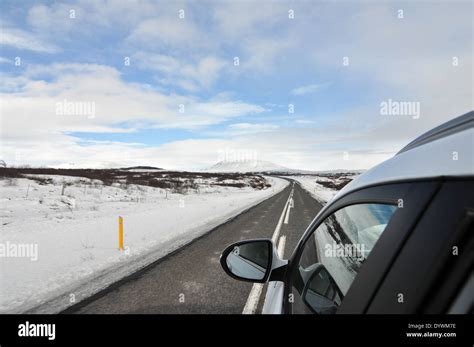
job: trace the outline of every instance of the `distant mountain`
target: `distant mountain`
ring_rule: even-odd
[[[132,171],[136,170],[147,171],[162,171],[165,169],[151,166],[132,166],[134,167],[130,167],[120,168],[120,170],[125,170]]]
[[[282,175],[320,175],[343,174],[359,174],[366,170],[351,170],[343,169],[320,171],[314,171],[295,169],[291,169],[271,162],[260,160],[253,161],[222,161],[217,163],[209,168],[201,171],[218,173],[220,172],[225,173],[230,172],[247,173],[245,172],[256,173],[268,173]]]
[[[293,170],[267,161],[257,160],[250,160],[248,161],[221,161],[207,169],[202,170],[208,172],[237,172],[241,173],[248,172],[289,172]]]

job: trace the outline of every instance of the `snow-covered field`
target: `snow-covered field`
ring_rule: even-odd
[[[309,192],[312,196],[314,198],[324,205],[332,199],[344,185],[356,178],[361,173],[356,171],[352,172],[348,171],[346,172],[338,172],[316,175],[315,174],[309,175],[291,175],[290,178],[298,182],[302,188]]]
[[[316,182],[317,179],[321,179],[321,177],[310,175],[304,175],[300,176],[291,176],[291,178],[300,183],[301,187],[307,191],[317,200],[321,203],[324,204],[331,200],[338,191],[333,189],[327,188]]]
[[[0,222],[2,226],[0,237],[0,313],[39,312],[57,312],[105,287],[111,283],[162,257],[245,210],[284,189],[289,182],[277,178],[265,177],[272,187],[259,190],[247,186],[243,188],[211,185],[182,194],[167,192],[162,188],[135,185],[117,186],[107,186],[98,181],[80,177],[46,176],[42,178],[53,179],[45,184],[35,180],[23,178],[0,179]],[[124,219],[124,251],[118,251],[118,216]],[[24,253],[22,257],[17,257],[14,252],[21,249]]]

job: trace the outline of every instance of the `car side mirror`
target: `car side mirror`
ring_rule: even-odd
[[[334,314],[341,302],[343,297],[342,293],[336,284],[334,280],[322,263],[316,263],[305,271],[308,275],[305,284],[302,295],[303,302],[310,308],[313,313],[320,314]]]
[[[257,239],[255,240],[248,240],[235,243],[226,248],[223,252],[220,259],[221,266],[228,275],[236,279],[249,282],[264,283],[269,279],[272,269],[279,266],[285,265],[288,263],[279,259],[272,241],[269,239]]]

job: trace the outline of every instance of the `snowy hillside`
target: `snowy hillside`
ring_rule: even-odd
[[[225,173],[229,173],[233,172],[238,173],[273,173],[283,175],[320,175],[324,176],[329,175],[337,175],[341,174],[350,175],[360,175],[365,170],[351,170],[341,169],[335,170],[315,171],[300,169],[293,169],[267,161],[261,160],[254,160],[230,161],[224,160],[226,161],[221,161],[206,169],[202,170],[203,172],[218,173],[218,172]]]

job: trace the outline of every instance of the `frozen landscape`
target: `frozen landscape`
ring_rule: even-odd
[[[2,226],[0,237],[0,248],[2,283],[0,290],[0,313],[56,313],[90,296],[122,278],[163,257],[262,201],[280,192],[289,184],[288,179],[296,181],[318,201],[324,205],[346,184],[356,176],[358,172],[322,172],[317,174],[294,171],[280,172],[287,168],[267,162],[258,161],[254,163],[219,162],[210,170],[199,172],[180,172],[151,167],[136,167],[103,170],[81,169],[1,168],[0,191],[0,222]],[[119,217],[123,217],[124,233],[124,250],[119,250]],[[266,173],[251,172],[252,167]]]
[[[352,180],[359,175],[359,172],[350,172],[338,173],[323,173],[316,175],[293,175],[289,177],[296,181],[318,201],[324,205],[332,199],[337,193],[341,189]]]
[[[255,159],[257,160],[248,160],[243,162],[235,161],[221,161],[206,170],[208,172],[233,173],[237,172],[242,173],[264,173],[288,178],[296,181],[318,201],[323,204],[327,203],[335,196],[338,191],[363,172],[359,170],[343,170],[319,171],[312,171],[292,169],[271,162]]]
[[[0,312],[57,312],[89,296],[125,276],[164,256],[236,215],[284,189],[289,182],[279,178],[247,175],[224,176],[205,174],[173,173],[169,175],[160,171],[159,178],[151,180],[157,173],[139,169],[129,170],[122,177],[120,172],[114,172],[104,181],[85,177],[43,174],[26,174],[19,177],[3,177],[0,181],[0,220],[2,227],[0,242],[2,283],[0,297]],[[124,219],[124,250],[118,250],[118,216]],[[148,185],[143,185],[142,179],[148,180]],[[91,177],[96,174],[83,173]]]

